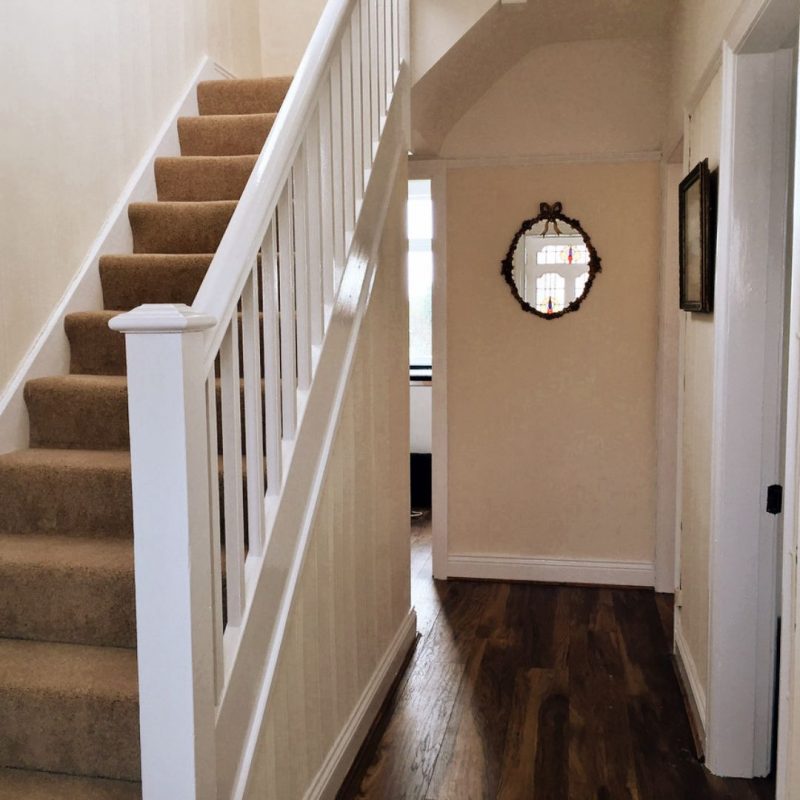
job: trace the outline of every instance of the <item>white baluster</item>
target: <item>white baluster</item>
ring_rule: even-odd
[[[244,609],[244,562],[245,558],[244,529],[244,495],[242,452],[241,389],[239,349],[239,319],[235,313],[225,335],[220,352],[220,374],[222,407],[223,483],[226,591],[227,597],[227,626],[240,626]]]
[[[334,214],[334,259],[336,268],[334,274],[334,292],[338,290],[341,273],[344,267],[345,251],[345,223],[344,169],[343,152],[342,121],[343,113],[341,57],[338,52],[333,58],[331,67],[332,153],[332,189],[333,193],[331,198]]]
[[[377,64],[379,93],[378,94],[379,120],[382,121],[386,114],[386,109],[388,78],[386,67],[386,15],[385,0],[377,0],[378,63]]]
[[[341,45],[342,99],[342,149],[343,169],[344,221],[346,233],[352,234],[355,224],[354,160],[353,107],[352,66],[352,40],[347,30],[343,37]]]
[[[208,455],[209,466],[208,473],[208,484],[210,515],[210,530],[213,628],[215,696],[217,703],[221,697],[224,688],[225,674],[223,640],[224,629],[223,612],[221,544],[219,465],[218,450],[219,451],[217,381],[214,368],[212,368],[206,380],[206,404]]]
[[[334,242],[333,175],[332,117],[331,90],[329,80],[321,91],[319,107],[320,155],[320,185],[322,220],[321,234],[322,256],[322,280],[324,305],[330,309],[334,298]]]
[[[280,344],[277,249],[276,244],[276,222],[274,216],[270,223],[262,245],[262,297],[264,341],[265,421],[267,476],[267,494],[274,497],[279,493],[282,485],[281,387],[280,364]]]
[[[294,269],[293,238],[290,187],[288,184],[282,192],[278,210],[279,293],[280,307],[281,375],[283,437],[287,440],[293,440],[296,432],[297,400],[296,394],[297,386],[295,309],[294,300]]]
[[[373,146],[372,114],[371,65],[370,34],[370,0],[360,0],[361,10],[360,18],[361,28],[361,57],[362,129],[363,133],[362,148],[362,158],[364,172],[371,171]]]
[[[259,557],[263,552],[264,542],[264,471],[263,418],[260,333],[257,264],[255,264],[245,285],[242,297],[242,334],[246,457],[247,471],[247,501],[249,552]]]
[[[304,145],[306,160],[307,222],[308,243],[309,307],[312,345],[318,346],[321,344],[324,332],[324,315],[322,277],[322,204],[320,194],[321,176],[319,120],[317,111],[311,121]]]
[[[216,798],[215,715],[209,489],[209,460],[204,382],[204,331],[216,324],[214,318],[199,314],[184,306],[154,306],[150,304],[113,319],[110,327],[126,334],[128,393],[133,493],[135,574],[142,784],[145,798]]]
[[[353,159],[354,181],[355,206],[357,214],[364,191],[363,150],[363,130],[362,123],[363,119],[362,102],[362,66],[360,2],[356,2],[354,7],[351,28],[352,99],[353,105],[352,127],[353,131]]]
[[[374,145],[380,139],[380,118],[381,114],[380,91],[380,64],[378,27],[379,23],[378,12],[379,0],[370,0],[369,9],[370,40],[371,110],[371,128],[372,132],[371,139]],[[374,157],[371,153],[370,160],[372,164]]]
[[[293,170],[294,191],[293,214],[295,238],[295,299],[297,332],[296,336],[297,356],[298,388],[305,391],[309,388],[312,375],[309,294],[309,276],[307,230],[307,209],[306,162],[305,149],[301,145]]]

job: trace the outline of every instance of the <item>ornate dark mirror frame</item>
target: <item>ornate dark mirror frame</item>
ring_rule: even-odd
[[[513,238],[507,254],[502,263],[501,273],[510,287],[512,295],[519,303],[523,310],[547,320],[555,319],[571,312],[577,311],[590,291],[597,273],[601,272],[601,261],[591,241],[578,220],[567,217],[562,212],[562,205],[559,201],[551,205],[541,202],[539,215],[534,218],[525,220],[520,228]],[[589,252],[588,272],[589,276],[581,295],[560,311],[549,314],[541,312],[531,305],[521,296],[513,279],[513,257],[520,239],[538,223],[544,221],[555,225],[559,222],[566,223],[580,234]]]

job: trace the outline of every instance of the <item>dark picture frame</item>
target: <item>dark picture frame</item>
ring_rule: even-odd
[[[679,188],[679,228],[680,306],[681,310],[698,313],[713,313],[716,224],[716,176],[710,172],[707,158],[697,164],[681,182]]]

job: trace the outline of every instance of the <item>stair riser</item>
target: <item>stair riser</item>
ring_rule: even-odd
[[[52,470],[6,469],[0,466],[0,531],[12,533],[30,533],[45,532],[66,535],[105,536],[123,537],[132,535],[131,470]]]
[[[71,360],[70,370],[72,374],[99,375],[126,375],[125,340],[124,335],[109,328],[107,320],[101,317],[84,317],[78,320],[69,316],[65,322],[65,327],[70,344]],[[260,326],[260,340],[263,347],[263,326]],[[240,327],[240,373],[242,356],[241,349],[241,324]]]
[[[217,249],[235,208],[234,201],[215,204],[161,204],[157,203],[133,204],[129,207],[129,216],[133,237],[134,253],[173,254],[214,253]]]
[[[0,740],[0,765],[62,773],[131,780],[140,780],[138,703],[128,700],[88,696],[75,697],[0,688],[0,719],[3,725]]]
[[[274,122],[274,114],[264,117],[205,117],[182,118],[178,120],[178,131],[182,156],[225,156],[256,155],[260,153]]]
[[[65,329],[70,345],[70,372],[74,374],[97,375],[126,375],[125,336],[108,328],[108,319],[83,316],[79,317],[70,315],[65,320]]]
[[[256,156],[240,158],[209,158],[201,159],[179,158],[167,158],[157,159],[155,165],[156,182],[159,201],[175,202],[198,201],[227,201],[239,199],[255,164]]]
[[[115,647],[136,647],[135,622],[134,581],[132,569],[128,574],[107,574],[83,570],[47,570],[0,563],[0,637]]]
[[[197,88],[198,110],[201,115],[227,115],[273,113],[278,111],[285,98],[291,83],[291,77],[277,77],[266,79],[225,80],[201,82]]]
[[[208,263],[187,266],[167,267],[157,264],[141,266],[130,266],[124,263],[110,261],[106,264],[101,260],[100,273],[105,309],[110,310],[126,311],[143,304],[154,303],[170,303],[191,305],[208,270]]]
[[[126,390],[107,395],[96,392],[75,393],[65,392],[40,392],[28,384],[25,392],[30,422],[30,442],[32,447],[50,448],[106,450],[128,450],[129,444],[128,399]],[[221,389],[217,387],[217,427],[221,444],[222,405]],[[244,394],[242,390],[241,399],[241,419],[244,420]],[[242,441],[244,446],[245,436],[244,423],[242,423]]]

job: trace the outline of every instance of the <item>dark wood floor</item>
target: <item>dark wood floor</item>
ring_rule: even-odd
[[[708,774],[694,756],[690,731],[670,658],[671,608],[666,598],[648,591],[460,581],[435,583],[431,579],[430,530],[428,518],[421,519],[412,529],[412,600],[417,609],[420,640],[404,678],[339,797],[378,800],[623,800],[696,800],[724,798],[747,800],[773,796],[769,782],[723,781]]]

